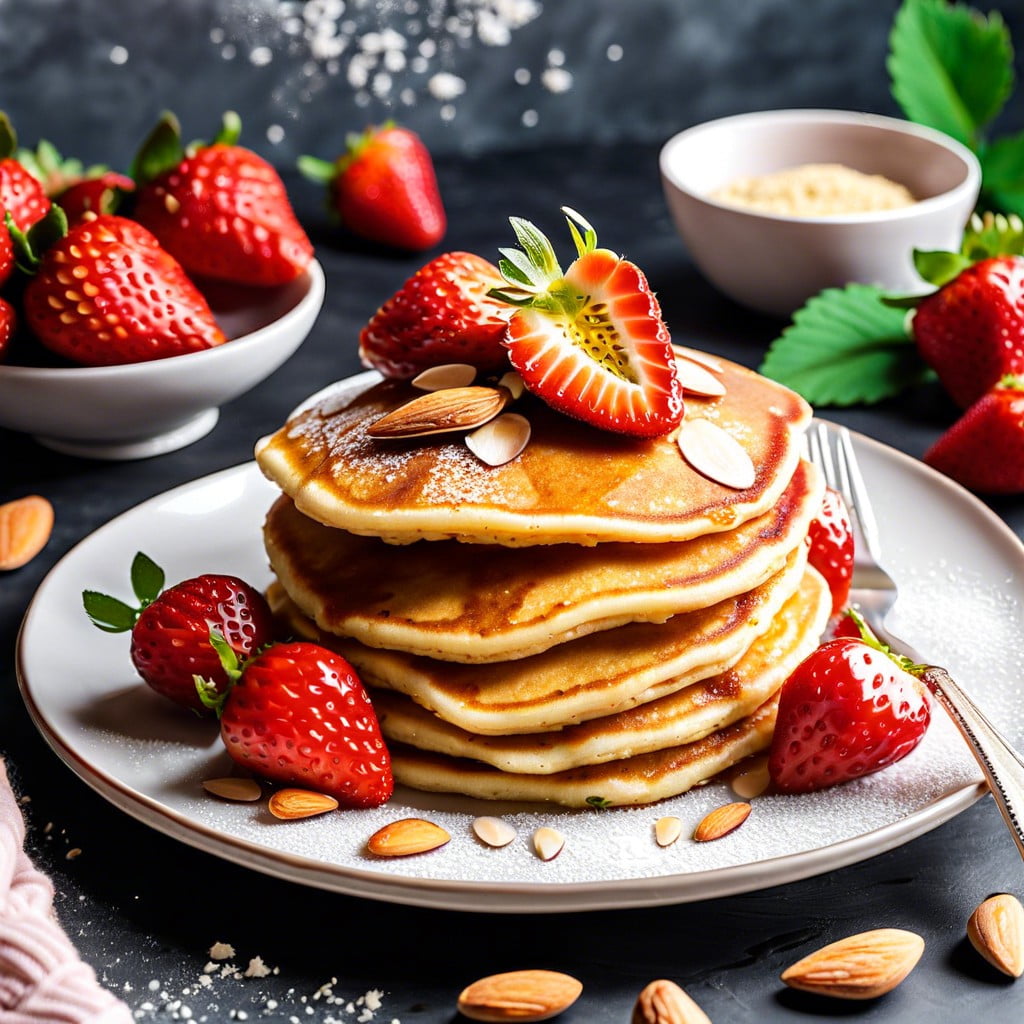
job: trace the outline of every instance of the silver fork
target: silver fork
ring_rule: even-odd
[[[879,533],[866,487],[859,468],[851,436],[847,429],[815,420],[807,434],[808,457],[822,470],[826,483],[842,495],[849,511],[854,531],[855,559],[850,600],[879,639],[893,650],[926,667],[920,677],[948,713],[969,745],[984,774],[1000,812],[1012,834],[1020,853],[1024,858],[1024,759],[993,726],[974,702],[943,668],[929,664],[915,651],[887,628],[886,619],[897,598],[897,586],[891,576],[881,567]]]

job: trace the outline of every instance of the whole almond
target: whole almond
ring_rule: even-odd
[[[449,388],[424,394],[389,412],[367,428],[367,435],[378,439],[405,438],[472,429],[481,426],[496,416],[512,398],[508,389],[479,386]]]
[[[208,792],[225,800],[236,802],[252,802],[258,800],[262,797],[262,789],[258,782],[252,779],[241,777],[224,777],[204,780],[202,786]]]
[[[457,1008],[462,1015],[474,1020],[488,1022],[532,1022],[546,1020],[563,1012],[578,999],[582,991],[582,984],[570,975],[546,970],[519,970],[485,977],[466,987],[458,998]]]
[[[274,792],[268,802],[268,808],[272,815],[282,820],[291,820],[311,817],[334,810],[338,807],[338,800],[326,794],[314,791],[295,788],[286,788]]]
[[[662,979],[650,982],[641,992],[638,997],[632,1013],[631,1024],[711,1024],[710,1019],[683,989],[672,981]]]
[[[0,505],[0,570],[12,570],[24,566],[44,548],[51,534],[54,521],[53,507],[48,500],[38,495],[30,495]]]
[[[450,834],[441,827],[427,820],[418,818],[407,818],[398,820],[383,827],[373,834],[367,842],[368,851],[377,856],[390,857],[408,856],[428,852],[443,846],[450,841]]]
[[[696,418],[683,421],[678,433],[677,442],[684,459],[698,472],[716,482],[733,489],[743,490],[752,486],[756,479],[756,471],[750,456],[735,438],[721,427],[706,418]]]
[[[751,805],[746,802],[733,802],[717,808],[705,816],[697,826],[693,835],[694,840],[700,842],[712,841],[723,837],[743,824],[751,813]]]
[[[851,936],[825,946],[794,964],[781,974],[781,980],[791,988],[846,999],[872,999],[889,992],[902,982],[919,961],[924,949],[924,940],[916,934],[905,930],[889,928],[870,931]]]
[[[983,901],[972,914],[967,925],[967,935],[973,947],[989,963],[1004,974],[1016,978],[1024,974],[1024,906],[1011,894],[998,894]]]

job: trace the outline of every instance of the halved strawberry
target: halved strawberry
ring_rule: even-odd
[[[595,230],[578,213],[563,207],[579,255],[563,275],[550,241],[530,222],[517,218],[509,218],[523,250],[503,249],[499,267],[509,285],[492,291],[492,296],[520,307],[511,316],[505,342],[511,361],[529,390],[557,410],[601,429],[647,438],[664,434],[680,423],[683,415],[683,394],[669,335],[656,300],[641,269],[607,249],[597,249]]]

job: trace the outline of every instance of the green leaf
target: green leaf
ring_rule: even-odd
[[[997,11],[986,16],[964,4],[951,4],[943,0],[905,0],[896,15],[890,35],[887,66],[891,80],[892,95],[910,120],[935,128],[972,147],[977,147],[984,129],[1004,107],[1013,86],[1013,52],[1009,31]]]
[[[590,796],[585,799],[586,804],[597,809],[604,810],[609,809],[613,806],[613,802],[608,798],[600,796]]]
[[[157,124],[142,144],[133,161],[129,174],[140,185],[150,181],[177,165],[185,156],[185,149],[182,143],[180,125],[175,115],[168,111],[162,115]]]
[[[531,263],[543,276],[544,280],[553,280],[562,274],[556,255],[549,239],[533,223],[518,217],[508,218],[518,240]]]
[[[323,185],[328,185],[335,179],[337,168],[335,163],[314,156],[302,155],[297,158],[297,167],[301,174],[308,180]]]
[[[130,631],[137,620],[137,610],[117,599],[98,592],[86,590],[82,595],[84,609],[94,625],[105,632],[116,633]]]
[[[1024,222],[1019,215],[987,212],[981,215],[973,214],[964,232],[961,247],[961,255],[971,263],[995,256],[1008,255],[1024,255]]]
[[[133,559],[130,572],[131,584],[135,595],[143,607],[151,603],[163,590],[165,579],[165,575],[162,569],[146,555],[142,552],[138,552]]]
[[[875,286],[852,284],[842,289],[828,289],[813,298],[795,314],[792,324],[772,343],[760,368],[761,372],[798,392],[813,405],[844,406],[873,403],[895,395],[930,375],[904,326],[905,313],[882,304],[883,292]]]
[[[1019,215],[1024,215],[1024,132],[1000,138],[981,148],[978,154],[982,169],[982,197],[984,205]]]
[[[950,252],[942,250],[921,250],[915,249],[913,253],[913,260],[916,271],[923,279],[934,286],[939,287],[953,279],[975,261],[959,253]]]

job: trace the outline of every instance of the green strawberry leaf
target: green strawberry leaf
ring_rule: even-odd
[[[140,185],[147,183],[180,163],[185,154],[179,122],[172,112],[166,111],[162,115],[157,124],[142,144],[131,165],[129,175]]]
[[[307,155],[300,155],[297,160],[297,168],[306,179],[318,184],[327,185],[333,181],[337,172],[336,163],[316,157]]]
[[[990,257],[1004,255],[1024,255],[1024,222],[1019,215],[986,212],[980,216],[976,214],[972,216],[965,230],[961,246],[961,254],[973,263]]]
[[[983,186],[983,197],[988,205],[1018,215],[1024,215],[1024,132],[1000,138],[981,148],[978,155],[982,166]]]
[[[164,571],[143,552],[138,552],[134,558],[130,570],[131,584],[135,595],[143,607],[153,602],[163,589],[165,580]]]
[[[890,35],[887,67],[890,75],[892,95],[910,120],[935,128],[972,147],[977,147],[984,129],[1003,108],[1013,87],[1012,45],[1008,29],[997,11],[985,16],[967,5],[939,0],[905,0],[896,15]]]
[[[938,250],[921,250],[915,249],[913,253],[913,262],[918,275],[933,286],[940,287],[952,280],[975,261],[961,253]]]
[[[893,396],[930,375],[905,328],[905,312],[887,307],[882,301],[884,293],[875,286],[851,284],[842,289],[829,288],[813,298],[795,314],[791,325],[771,344],[759,372],[795,390],[813,405],[844,406],[873,403]]]
[[[117,599],[98,592],[86,590],[82,595],[84,609],[94,625],[105,632],[116,633],[130,631],[135,624],[138,614],[137,610]]]

